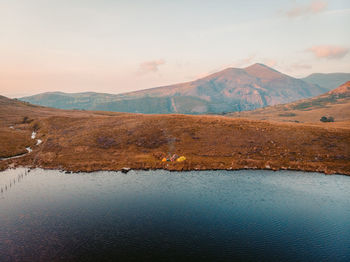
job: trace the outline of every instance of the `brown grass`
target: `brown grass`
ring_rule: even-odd
[[[344,122],[345,126],[350,120],[350,94],[336,95],[328,93],[314,98],[306,99],[287,104],[266,107],[251,111],[237,112],[228,114],[228,116],[235,117],[239,117],[260,120],[276,121],[281,122],[318,123],[319,125],[321,116],[331,117],[330,116],[334,117],[336,122]]]
[[[57,110],[38,107],[12,106],[11,116],[0,113],[0,123],[5,130],[8,124],[15,123],[25,114],[34,120],[27,124],[22,124],[23,133],[14,133],[10,135],[20,142],[18,148],[24,145],[36,122],[39,127],[38,136],[44,141],[41,145],[33,147],[33,152],[21,158],[1,162],[2,169],[12,164],[46,168],[56,168],[75,171],[116,170],[126,167],[137,169],[149,169],[162,168],[171,170],[238,169],[246,168],[259,169],[287,169],[350,174],[350,123],[345,122],[344,126],[338,126],[338,123],[312,124],[284,123],[239,119],[217,116],[154,115],[128,114]],[[169,154],[185,155],[187,160],[183,162],[161,162],[161,159]],[[9,153],[11,146],[6,136],[0,136],[0,143]],[[8,111],[11,106],[6,106]]]
[[[27,130],[15,129],[17,130],[12,130],[9,128],[2,127],[1,129],[0,127],[0,139],[1,143],[0,150],[0,158],[4,158],[22,154],[26,153],[27,151],[25,148],[33,145],[33,141],[30,138],[30,132]]]

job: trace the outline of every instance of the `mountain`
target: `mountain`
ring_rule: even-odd
[[[21,100],[40,105],[64,109],[78,109],[144,113],[155,114],[179,113],[190,114],[218,113],[249,110],[267,106],[289,102],[304,98],[316,96],[324,92],[324,88],[306,82],[281,73],[263,64],[255,64],[246,68],[229,68],[200,79],[190,82],[154,88],[117,95],[94,93],[86,93],[70,94],[58,92],[41,94],[28,97],[21,98]]]
[[[259,120],[268,120],[294,122],[320,122],[321,117],[333,117],[337,121],[350,121],[350,80],[337,88],[319,96],[313,98],[305,99],[287,104],[272,106],[251,111],[241,112],[236,112],[227,115],[234,117],[241,117]]]
[[[350,80],[350,73],[330,73],[326,74],[320,73],[315,73],[303,78],[302,79],[302,80],[310,84],[318,85],[320,87],[324,89],[324,93],[331,90],[349,80]]]

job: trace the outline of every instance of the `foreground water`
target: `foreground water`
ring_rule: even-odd
[[[212,261],[256,260],[261,261],[350,261],[350,177],[297,172],[241,171],[170,172],[164,171],[132,171],[127,174],[116,172],[107,172],[68,174],[56,171],[33,170],[25,176],[24,168],[0,172],[0,261],[123,261],[127,260],[144,261],[166,260],[175,261],[185,260]]]

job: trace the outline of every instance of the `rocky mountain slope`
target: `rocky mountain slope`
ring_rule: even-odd
[[[246,68],[229,68],[200,79],[190,82],[132,92],[118,95],[94,93],[86,93],[70,94],[57,92],[51,93],[45,93],[28,97],[21,98],[21,100],[34,104],[65,109],[75,109],[98,110],[122,112],[130,112],[159,114],[178,113],[191,114],[218,113],[249,110],[267,106],[289,102],[304,98],[316,96],[324,92],[324,89],[317,85],[310,84],[302,80],[288,76],[262,64],[255,64]]]

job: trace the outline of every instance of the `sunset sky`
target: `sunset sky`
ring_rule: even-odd
[[[297,77],[303,77],[314,72],[350,72],[350,0],[317,1],[265,0],[256,1],[240,0],[178,0],[174,1],[160,0],[144,1],[118,0],[0,0],[0,94],[11,97],[17,97],[51,91],[76,92],[90,91],[112,93],[119,93],[193,80],[228,67],[244,67],[257,62],[266,64],[282,72]]]

